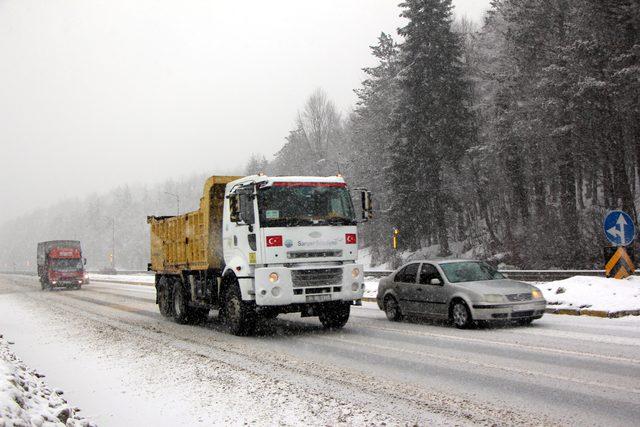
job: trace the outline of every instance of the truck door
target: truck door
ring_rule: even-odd
[[[228,234],[225,235],[225,250],[234,255],[232,257],[224,258],[229,260],[234,257],[243,259],[245,264],[251,264],[255,263],[256,249],[256,224],[255,205],[254,186],[251,184],[237,189],[233,192],[239,197],[239,221],[228,223]],[[249,276],[249,271],[241,271],[236,275],[241,276]]]
[[[447,300],[445,286],[443,279],[435,266],[429,263],[423,263],[420,270],[419,281],[420,292],[419,293],[421,311],[430,315],[440,317],[447,316]],[[439,280],[439,284],[432,284],[433,279]]]

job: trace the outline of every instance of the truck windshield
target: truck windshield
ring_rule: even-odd
[[[302,183],[294,185],[287,183],[278,184],[258,190],[258,203],[261,227],[282,227],[306,225],[355,225],[356,223],[351,197],[345,186],[341,185],[320,185],[316,183]]]
[[[58,271],[77,271],[83,269],[83,264],[81,259],[52,259],[50,263],[51,269]]]

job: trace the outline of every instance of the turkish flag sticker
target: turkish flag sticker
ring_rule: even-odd
[[[267,247],[278,247],[283,245],[283,238],[280,234],[279,236],[267,236],[266,239]]]
[[[345,238],[346,244],[356,244],[357,242],[357,236],[356,234],[348,233],[349,234],[345,234]]]

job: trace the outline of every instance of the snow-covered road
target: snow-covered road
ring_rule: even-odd
[[[102,425],[182,425],[256,422],[260,424],[416,424],[573,424],[632,425],[640,418],[640,318],[606,319],[547,315],[529,327],[503,327],[460,331],[446,325],[418,320],[391,324],[372,303],[353,310],[350,322],[342,332],[323,331],[317,320],[288,315],[264,324],[258,337],[242,338],[228,335],[212,316],[206,326],[181,326],[162,318],[155,307],[153,287],[95,282],[78,291],[40,292],[36,277],[0,276],[0,332],[15,342],[14,352],[31,366],[46,374],[50,386],[63,389],[68,399],[83,409],[83,415]]]

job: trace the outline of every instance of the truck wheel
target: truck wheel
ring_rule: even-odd
[[[173,313],[172,309],[173,301],[172,294],[172,290],[167,279],[163,277],[159,280],[157,289],[158,295],[158,302],[159,310],[162,316],[167,317],[172,317]]]
[[[173,286],[173,317],[176,322],[180,324],[185,324],[189,322],[189,308],[187,303],[188,301],[185,295],[184,289],[179,281]]]
[[[204,323],[208,320],[209,314],[210,309],[200,308],[189,308],[189,323],[199,324]]]
[[[225,308],[223,312],[224,314],[224,320],[233,335],[244,336],[250,335],[254,332],[256,323],[256,312],[252,305],[242,301],[239,286],[235,282],[226,289],[224,301]]]
[[[350,310],[350,303],[340,303],[339,305],[326,307],[321,311],[319,315],[319,319],[325,329],[339,329],[345,326],[349,318]]]

